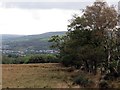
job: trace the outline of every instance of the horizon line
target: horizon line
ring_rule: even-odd
[[[11,33],[6,33],[8,34],[2,33],[0,33],[0,35],[38,35],[48,33],[61,32],[68,32],[66,31],[49,31],[47,32],[40,33],[32,34],[21,34],[15,33],[17,34]]]

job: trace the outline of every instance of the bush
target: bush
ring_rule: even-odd
[[[25,63],[23,64],[34,63],[59,63],[60,62],[60,58],[58,61],[58,59],[55,55],[49,54],[38,54],[34,55],[28,55],[23,57],[19,56],[20,57],[12,57],[9,55],[10,56],[3,55],[2,62],[2,64],[21,64]]]
[[[27,62],[28,63],[59,63],[60,62],[55,55],[43,54],[39,55],[32,55]]]
[[[20,58],[18,57],[11,57],[10,55],[8,56],[3,55],[2,58],[2,64],[21,64],[25,62]]]
[[[103,80],[101,80],[99,84],[99,88],[109,88],[109,83],[108,85],[107,81]]]
[[[28,63],[45,63],[45,59],[41,56],[33,56],[29,59]]]
[[[72,66],[73,62],[72,56],[67,55],[63,57],[62,58],[62,64],[67,67],[70,66]]]
[[[84,87],[88,86],[92,83],[94,83],[92,81],[82,75],[78,75],[80,76],[75,77],[73,81],[73,84],[77,84],[83,86]]]
[[[60,58],[59,60],[55,55],[47,54],[48,55],[44,55],[46,62],[47,63],[59,63],[60,62]]]

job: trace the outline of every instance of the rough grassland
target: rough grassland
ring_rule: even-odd
[[[70,72],[68,72],[67,73],[66,68],[63,67],[59,64],[6,64],[2,66],[2,74],[3,78],[2,76],[3,83],[2,81],[3,88],[67,88],[72,87],[72,82],[70,80]]]

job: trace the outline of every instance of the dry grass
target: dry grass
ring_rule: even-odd
[[[6,87],[11,88],[66,88],[73,87],[72,85],[72,82],[70,80],[70,72],[66,72],[66,68],[63,67],[59,64],[17,64],[11,65],[13,64],[6,64],[8,65],[3,65],[2,68],[3,70],[2,74],[3,72],[2,78],[3,82],[2,85],[3,83],[3,88],[8,88]],[[74,87],[78,87],[79,86],[74,86]]]
[[[2,87],[5,88],[79,88],[81,87],[77,85],[73,85],[72,79],[76,76],[82,74],[86,77],[93,81],[95,83],[91,86],[89,87],[96,88],[98,87],[99,80],[101,76],[100,75],[100,74],[95,75],[83,72],[84,71],[77,70],[71,71],[71,69],[70,68],[66,68],[62,66],[59,64],[53,63],[55,64],[48,63],[44,63],[46,64],[3,64],[2,67]],[[115,80],[117,81],[108,82],[111,83],[113,87],[120,88],[120,80]]]

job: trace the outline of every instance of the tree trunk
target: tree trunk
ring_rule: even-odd
[[[97,64],[94,60],[94,63],[93,72],[95,76],[97,72]]]
[[[85,67],[87,72],[89,72],[89,65],[86,59],[85,63]]]
[[[108,57],[107,64],[107,68],[108,68],[110,63],[111,57],[111,53],[109,49],[108,50]]]

